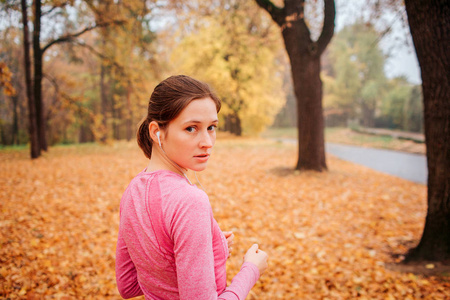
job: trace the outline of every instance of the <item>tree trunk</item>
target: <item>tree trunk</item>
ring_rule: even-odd
[[[324,22],[322,32],[317,41],[312,41],[310,32],[304,19],[304,0],[284,0],[285,6],[281,8],[277,7],[269,0],[255,0],[260,6],[270,13],[271,17],[281,28],[286,50],[290,59],[294,89],[297,101],[298,129],[298,161],[296,167],[297,171],[302,169],[322,171],[327,169],[325,154],[324,129],[324,121],[322,105],[322,83],[320,77],[320,71],[321,67],[320,60],[321,55],[332,38],[334,31],[335,7],[333,0],[324,0]]]
[[[80,120],[81,122],[79,134],[79,140],[78,138],[79,143],[84,143],[93,142],[94,140],[93,134],[89,125],[87,121],[83,120]]]
[[[410,29],[421,71],[424,108],[424,116],[425,136],[427,151],[428,175],[428,210],[422,237],[417,247],[411,250],[405,261],[418,261],[422,260],[443,261],[450,260],[450,113],[450,51],[450,6],[448,0],[406,0],[405,3]]]
[[[29,35],[28,22],[27,7],[26,0],[21,0],[22,16],[23,25],[24,41],[23,40],[24,48],[24,58],[26,85],[26,91],[28,102],[30,145],[30,153],[32,159],[37,158],[41,155],[41,150],[39,142],[37,122],[36,109],[33,92],[31,74],[31,67],[30,46]]]
[[[110,83],[109,85],[111,88],[110,96],[109,97],[111,109],[112,123],[112,127],[113,139],[118,140],[120,139],[119,133],[120,121],[121,123],[120,114],[120,107],[117,107],[116,102],[114,95],[114,90],[115,90],[114,86],[114,82],[111,83],[111,81],[114,81],[114,79],[110,78]]]
[[[126,116],[127,114],[126,121],[126,137],[127,141],[130,141],[132,139],[133,135],[132,124],[133,116],[133,112],[131,102],[132,87],[130,82],[128,82],[127,89],[126,99],[127,103],[127,111]]]
[[[374,127],[375,121],[375,110],[371,107],[373,106],[372,104],[368,104],[364,102],[361,104],[362,118],[361,123],[364,127],[368,127],[370,128]]]
[[[115,125],[114,130],[114,134],[115,140],[120,140],[122,135],[121,134],[122,130],[121,130],[123,126],[121,125],[123,124],[122,119],[122,107],[117,107],[114,112],[115,113],[114,122]],[[116,107],[116,102],[114,99],[114,97],[112,97],[113,102]]]
[[[300,48],[301,44],[296,42],[294,38],[289,35],[288,30],[284,30],[283,34],[287,51],[291,60],[292,75],[297,104],[297,111],[298,143],[299,155],[296,167],[297,171],[302,169],[322,171],[327,169],[325,156],[324,137],[324,122],[322,106],[322,83],[320,77],[320,56],[310,55],[307,50],[302,53]]]
[[[238,112],[234,112],[234,114],[232,117],[233,122],[232,123],[232,133],[238,136],[242,136],[242,126],[240,118],[238,114]]]
[[[13,103],[13,115],[12,134],[12,144],[15,145],[19,144],[18,137],[19,126],[18,123],[18,106],[19,98],[16,94],[15,96],[12,96],[11,99]]]
[[[226,131],[231,132],[231,127],[230,116],[229,114],[224,116],[225,117],[223,130]]]
[[[103,127],[103,134],[101,138],[100,139],[101,142],[106,142],[106,141],[108,137],[108,122],[107,118],[108,112],[108,104],[106,87],[105,78],[105,74],[106,72],[104,63],[102,62],[101,66],[100,75],[100,86],[101,108],[101,113],[103,117],[102,121]],[[105,42],[103,39],[103,44],[104,46]]]
[[[41,15],[41,0],[34,0],[34,25],[33,34],[34,68],[34,96],[35,100],[39,142],[41,150],[47,151],[46,124],[45,111],[42,96],[42,80],[43,74],[42,65],[43,55],[42,50],[40,45]]]
[[[225,123],[224,130],[229,132],[238,136],[241,136],[242,134],[242,130],[241,121],[239,117],[237,112],[234,112],[225,116]]]

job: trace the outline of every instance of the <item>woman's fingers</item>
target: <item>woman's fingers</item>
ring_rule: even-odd
[[[256,265],[258,268],[261,274],[266,270],[268,266],[267,262],[268,256],[266,252],[262,250],[260,250],[258,244],[253,244],[249,249],[245,255],[244,258],[244,262],[250,262]]]
[[[234,236],[233,232],[231,231],[227,231],[229,232],[223,232],[224,235],[227,241],[228,246],[231,246],[233,244]]]
[[[232,231],[224,231],[223,233],[226,238],[230,237],[233,233]]]
[[[229,253],[228,258],[231,256],[232,248],[233,250],[232,246],[234,242],[234,235],[232,231],[223,231],[223,233],[225,237],[227,242],[228,250]]]

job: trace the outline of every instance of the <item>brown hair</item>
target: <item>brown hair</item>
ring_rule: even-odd
[[[149,134],[149,125],[152,121],[156,121],[162,130],[166,128],[169,123],[178,116],[185,107],[192,101],[209,97],[214,101],[218,112],[220,111],[221,105],[221,101],[207,84],[185,75],[178,75],[169,77],[161,82],[155,87],[148,104],[148,113],[145,119],[140,125],[137,134],[137,141],[139,146],[143,151],[146,157],[150,159],[152,152],[152,146],[153,142]]]

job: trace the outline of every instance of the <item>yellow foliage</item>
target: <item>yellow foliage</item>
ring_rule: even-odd
[[[277,57],[280,53],[281,40],[277,39],[279,35],[277,28],[269,27],[265,29],[264,36],[261,32],[253,33],[244,21],[246,10],[241,10],[203,18],[198,28],[182,38],[180,42],[172,52],[171,59],[175,72],[187,74],[207,82],[212,85],[223,102],[221,116],[237,114],[241,122],[243,133],[247,135],[254,135],[259,133],[272,123],[275,116],[285,101],[281,75],[283,71],[282,66],[277,63]]]
[[[13,96],[16,94],[16,90],[14,88],[11,83],[11,80],[12,74],[8,67],[4,62],[0,62],[0,88],[4,88],[4,94],[8,96]]]

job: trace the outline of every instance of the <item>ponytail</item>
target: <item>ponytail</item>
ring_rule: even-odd
[[[139,146],[142,150],[147,158],[151,160],[152,150],[152,145],[153,143],[151,137],[150,139],[149,130],[149,122],[147,118],[143,121],[142,121],[137,132],[137,141]]]

